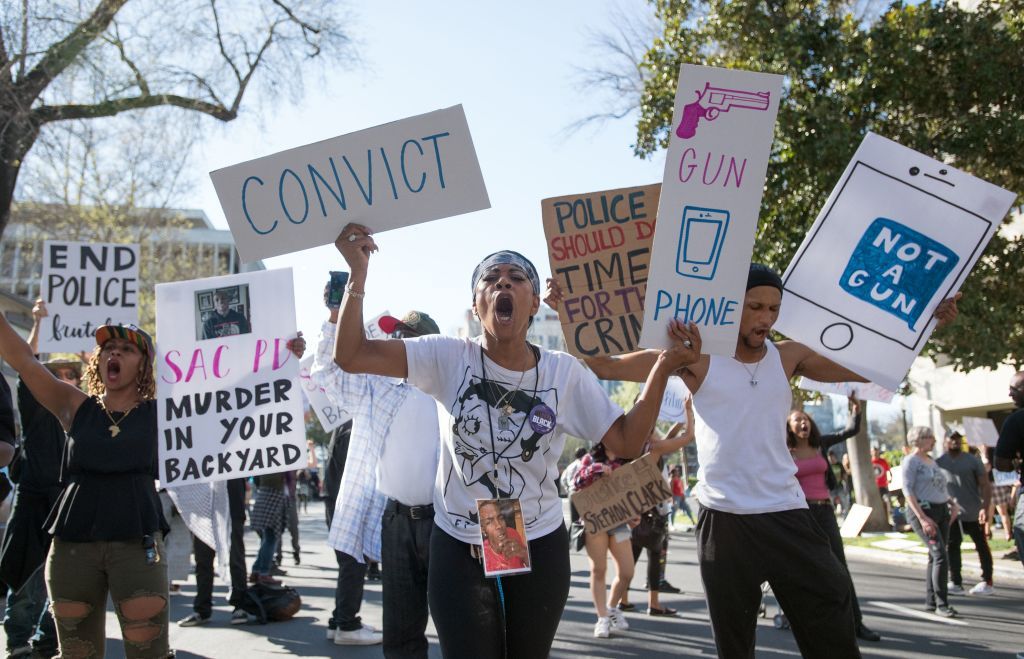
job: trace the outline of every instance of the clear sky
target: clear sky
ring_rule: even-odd
[[[484,255],[503,248],[519,250],[533,261],[544,278],[549,272],[539,206],[542,198],[658,182],[662,179],[663,155],[646,162],[632,155],[635,117],[609,122],[567,136],[565,129],[578,119],[605,108],[606,101],[579,87],[579,71],[607,54],[594,47],[593,33],[613,29],[617,10],[641,18],[650,10],[643,0],[562,0],[514,3],[370,1],[350,2],[357,20],[350,29],[361,43],[362,65],[329,67],[322,79],[309,75],[304,99],[295,105],[250,104],[236,120],[210,132],[195,160],[200,185],[185,205],[203,209],[218,228],[228,228],[207,172],[286,149],[456,104],[463,104],[491,202],[491,209],[379,234],[380,251],[372,258],[364,309],[368,317],[386,309],[399,316],[411,308],[425,311],[437,320],[443,332],[453,333],[471,302],[470,279],[473,267]],[[313,339],[325,314],[321,296],[328,271],[346,266],[332,245],[266,260],[268,268],[293,268],[299,329]]]

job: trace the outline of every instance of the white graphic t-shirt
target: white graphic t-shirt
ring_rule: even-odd
[[[564,523],[561,503],[555,483],[558,473],[557,465],[567,433],[597,443],[623,411],[608,398],[595,376],[569,354],[541,349],[537,368],[524,372],[506,370],[488,359],[482,366],[479,339],[460,339],[434,335],[407,340],[408,382],[438,400],[451,417],[442,432],[443,447],[434,495],[435,523],[448,534],[464,542],[481,545],[476,499],[520,498],[528,539],[543,537]]]

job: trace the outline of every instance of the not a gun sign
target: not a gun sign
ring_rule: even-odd
[[[598,533],[619,526],[649,510],[662,502],[672,499],[672,493],[658,465],[658,458],[649,453],[601,477],[587,487],[572,494],[571,498],[587,533]]]
[[[157,380],[160,480],[165,487],[282,472],[306,464],[306,444],[301,387],[299,381],[299,360],[287,349],[287,341],[296,335],[292,274],[290,268],[158,285],[156,289],[157,309]]]
[[[139,245],[132,244],[95,243],[60,241],[46,241],[43,246],[42,297],[46,304],[48,315],[42,319],[38,348],[42,352],[76,352],[90,349],[94,346],[96,329],[105,324],[126,324],[138,322]]]
[[[558,310],[568,351],[578,357],[609,356],[637,350],[643,317],[643,305],[661,184],[542,199],[542,214],[552,276],[560,285],[564,298]]]

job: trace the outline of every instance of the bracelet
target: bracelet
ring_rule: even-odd
[[[361,299],[365,297],[365,292],[361,292],[354,290],[350,283],[346,288],[346,293],[350,296],[357,299]]]

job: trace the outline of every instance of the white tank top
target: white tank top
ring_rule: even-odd
[[[786,446],[785,425],[793,399],[777,348],[769,340],[766,353],[759,366],[744,364],[730,357],[711,356],[708,372],[694,398],[695,427],[699,464],[698,481],[694,491],[699,502],[710,509],[737,514],[756,514],[808,507],[796,477],[796,466]],[[755,367],[757,384],[750,384]]]

